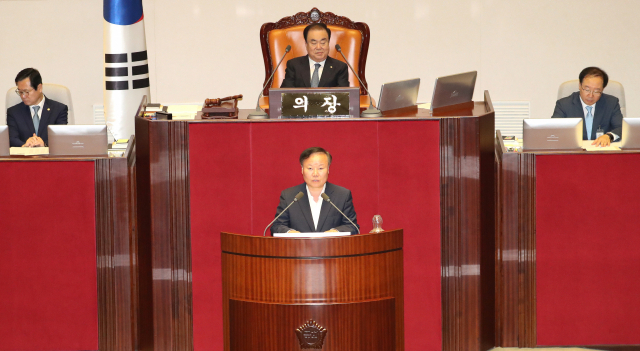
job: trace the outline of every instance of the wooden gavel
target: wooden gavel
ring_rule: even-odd
[[[205,100],[205,106],[220,106],[220,104],[224,101],[235,100],[243,98],[243,94],[238,94],[240,95],[236,95],[222,98],[208,99]]]

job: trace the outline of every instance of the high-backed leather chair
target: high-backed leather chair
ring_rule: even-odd
[[[285,76],[286,62],[293,58],[306,55],[305,43],[303,31],[306,26],[313,23],[325,23],[331,31],[330,48],[329,56],[344,62],[342,56],[335,49],[335,45],[339,44],[344,54],[353,68],[357,71],[362,82],[366,85],[365,69],[370,35],[369,26],[365,23],[352,21],[348,18],[336,15],[330,12],[321,12],[316,7],[307,12],[300,12],[292,16],[285,17],[276,22],[265,23],[261,26],[260,37],[265,67],[265,84],[285,51],[286,45],[291,45],[292,49],[286,56],[274,76],[271,84],[265,88],[260,102],[261,108],[268,108],[268,102],[269,88],[279,88]],[[349,71],[350,87],[360,87],[360,104],[365,107],[369,107],[369,100],[365,89],[361,87],[358,80],[353,73]]]
[[[64,104],[68,106],[68,124],[71,125],[75,124],[74,111],[72,103],[70,90],[65,86],[55,84],[43,83],[43,93],[46,97]],[[21,98],[14,92],[18,87],[14,87],[9,89],[6,94],[6,109],[7,109],[21,102]],[[5,115],[6,117],[6,110]]]
[[[620,109],[623,116],[626,116],[626,106],[625,93],[622,84],[616,81],[609,80],[606,88],[603,89],[605,93],[616,97],[619,99]],[[572,80],[562,83],[558,90],[557,100],[568,96],[574,92],[579,91],[579,80]]]

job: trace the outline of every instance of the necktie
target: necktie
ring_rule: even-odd
[[[586,106],[587,112],[587,114],[585,118],[586,127],[587,135],[587,139],[590,140],[591,140],[591,134],[593,122],[593,118],[592,111],[593,107],[591,106]]]
[[[311,83],[311,87],[318,87],[319,85],[319,69],[321,65],[318,63],[315,64],[315,69],[313,73]]]
[[[40,108],[40,106],[33,106],[34,114],[32,120],[33,118],[34,129],[35,127],[36,136],[38,133],[38,131],[40,119],[38,116],[38,112]]]

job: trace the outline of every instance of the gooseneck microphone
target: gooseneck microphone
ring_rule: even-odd
[[[321,196],[323,199],[329,203],[341,214],[357,229],[358,233],[359,235],[360,233],[360,231],[357,225],[356,225],[339,209],[338,208],[330,199],[329,196],[324,193],[322,193]]]
[[[259,103],[260,97],[263,97],[263,92],[266,87],[270,82],[277,70],[287,54],[291,49],[291,45],[287,45],[285,52],[275,68],[267,81],[260,92],[259,96],[257,101],[256,110],[248,115],[247,119],[267,119],[269,118],[266,112],[260,108]]]
[[[263,233],[263,236],[266,236],[266,231],[282,214],[292,205],[303,197],[305,195],[301,190],[295,197],[293,201],[279,214],[274,218],[274,220],[269,223],[265,229]]]
[[[342,52],[339,44],[335,44],[335,49],[340,53],[351,70],[359,81],[361,86],[365,89],[370,99],[370,105],[368,109],[362,112],[361,117],[381,117],[382,115],[381,111],[377,107],[373,106],[373,100],[367,88],[363,83],[345,56]]]

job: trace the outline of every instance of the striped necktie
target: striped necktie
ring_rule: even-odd
[[[593,106],[586,106],[587,112],[587,116],[586,114],[585,120],[587,135],[587,139],[591,141],[591,136],[593,121],[593,117],[592,112]]]
[[[32,118],[36,134],[37,136],[39,127],[40,119],[38,115],[38,112],[40,108],[40,106],[32,106],[34,112],[33,117],[34,118]]]

